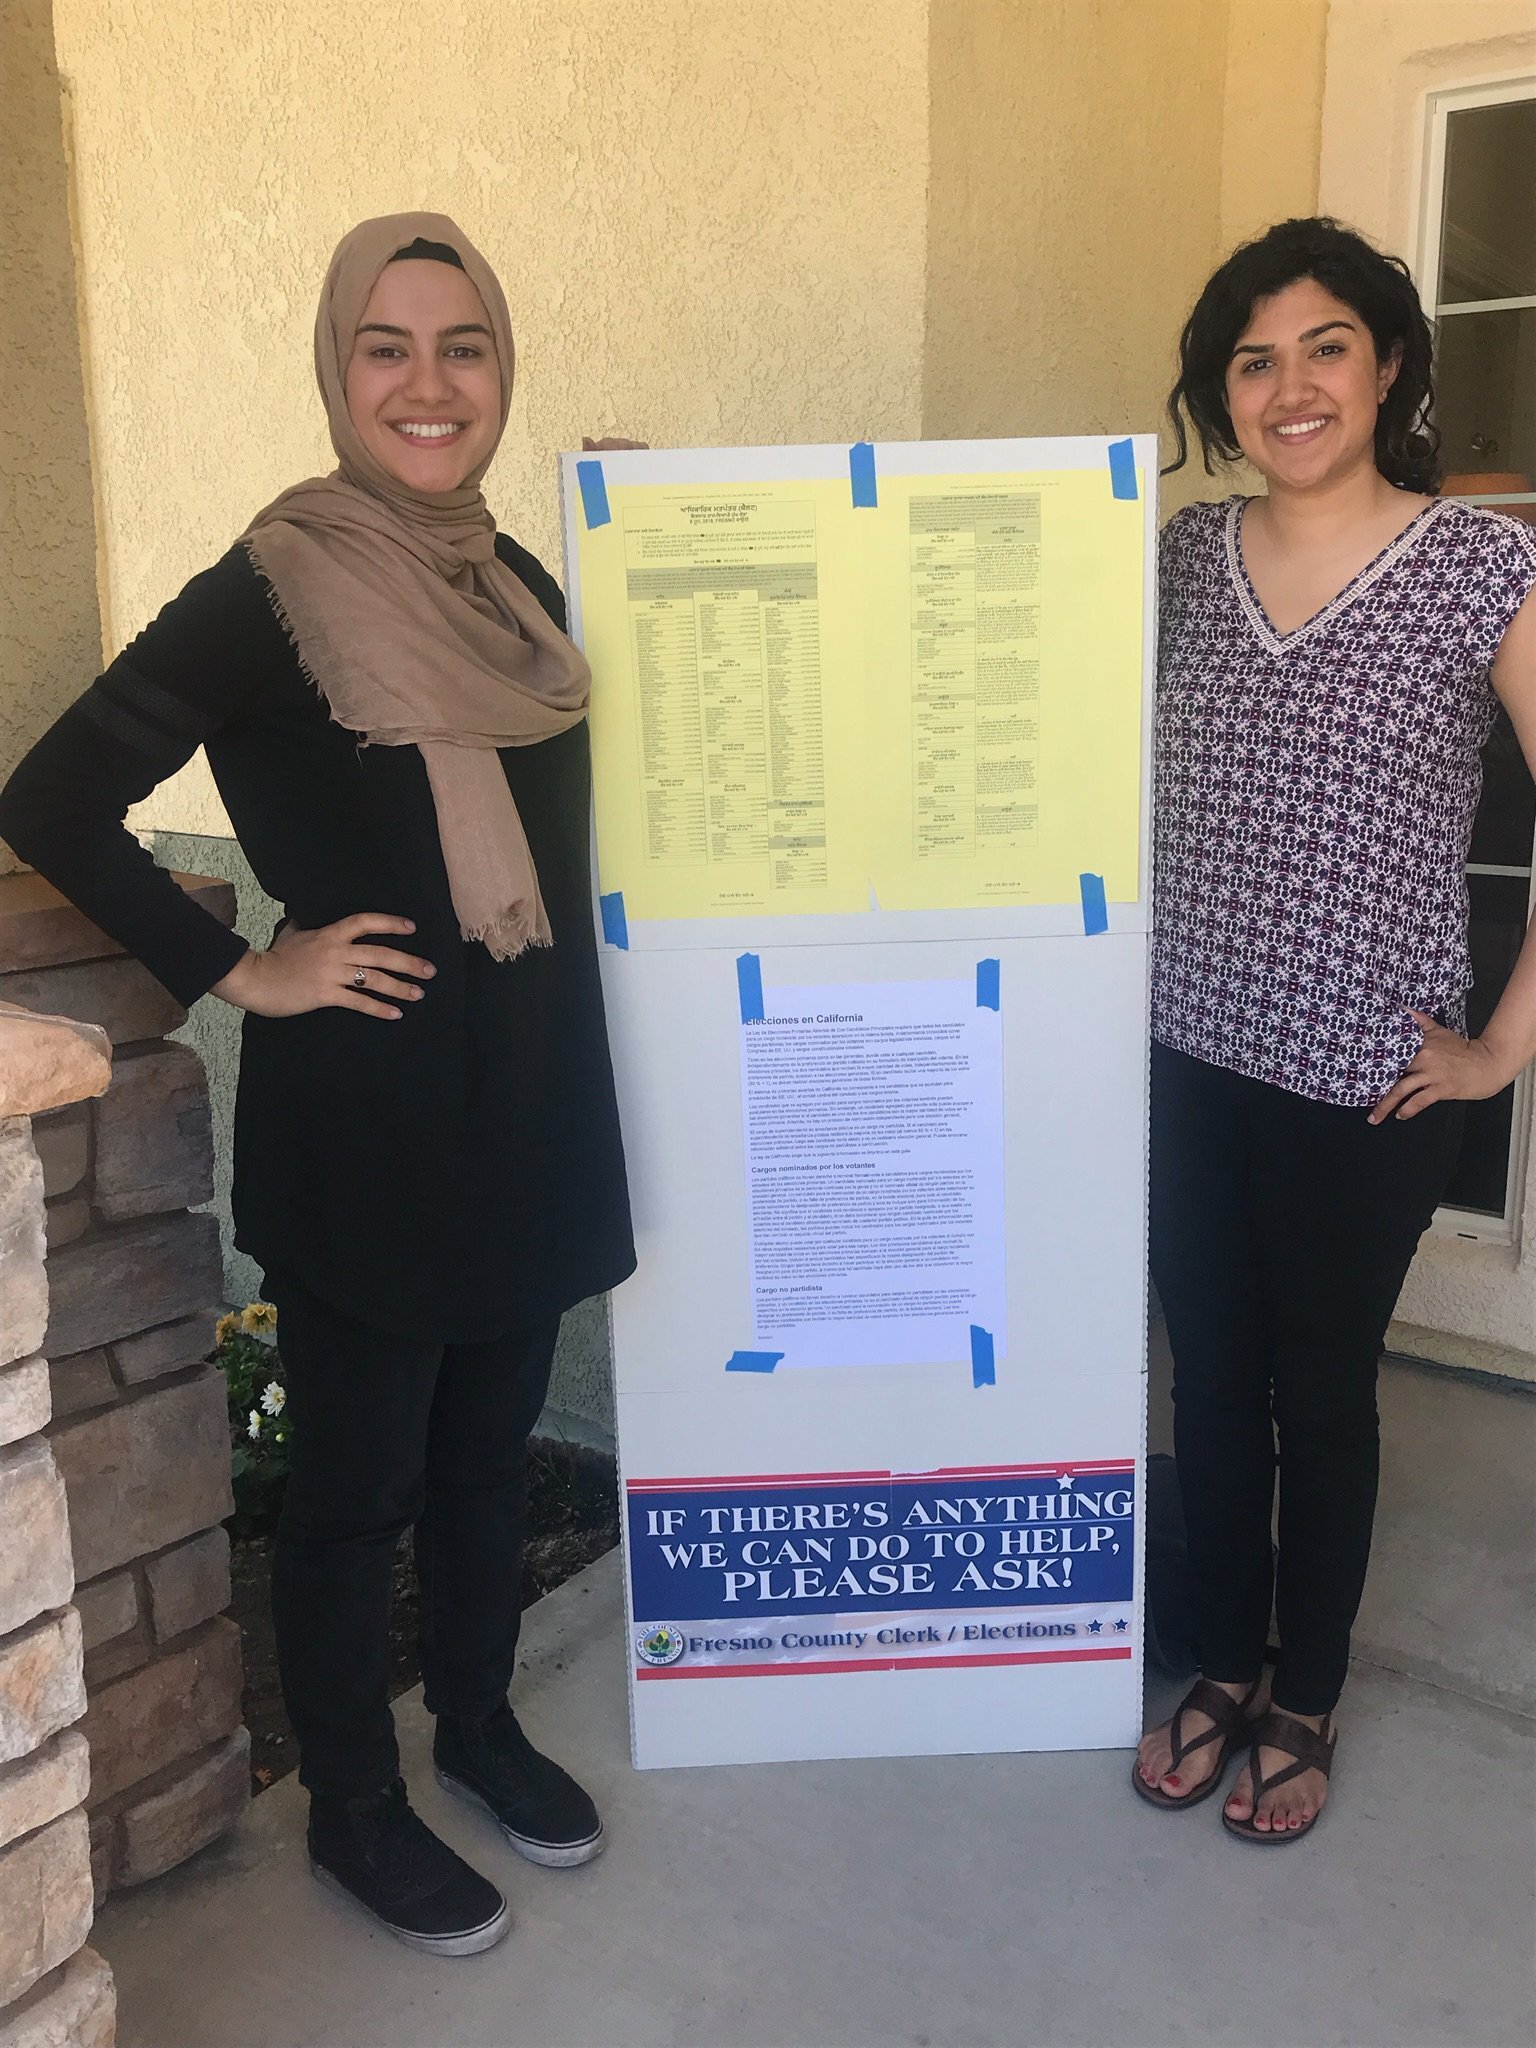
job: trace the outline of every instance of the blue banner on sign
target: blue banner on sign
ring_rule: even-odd
[[[888,1607],[903,1614],[1014,1606],[1111,1606],[1132,1600],[1136,1473],[1130,1461],[1083,1472],[1061,1470],[976,1474],[633,1483],[626,1497],[635,1624],[728,1620],[745,1626],[788,1614],[831,1616]]]

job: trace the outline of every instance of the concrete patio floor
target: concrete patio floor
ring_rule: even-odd
[[[109,1900],[91,1938],[118,1974],[120,2048],[1046,2048],[1516,2048],[1536,2040],[1533,1566],[1536,1562],[1536,1399],[1394,1366],[1382,1376],[1387,1469],[1376,1567],[1344,1711],[1335,1807],[1310,1843],[1267,1855],[1224,1836],[1217,1806],[1169,1817],[1134,1801],[1125,1752],[973,1757],[636,1773],[628,1766],[618,1557],[606,1559],[529,1612],[517,1705],[532,1735],[586,1779],[606,1812],[611,1848],[597,1864],[569,1874],[531,1869],[432,1781],[419,1694],[398,1703],[407,1775],[422,1812],[507,1889],[518,1923],[505,1945],[480,1959],[432,1962],[404,1949],[315,1885],[304,1868],[302,1793],[291,1778],[263,1796],[235,1835],[150,1889]],[[1156,1686],[1148,1709],[1170,1704],[1176,1687]]]

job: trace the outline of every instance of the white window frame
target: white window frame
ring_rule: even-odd
[[[1420,166],[1420,228],[1415,277],[1426,313],[1432,321],[1475,310],[1536,308],[1536,294],[1503,300],[1439,303],[1439,280],[1444,201],[1448,118],[1452,113],[1536,99],[1536,73],[1427,93]],[[1439,1234],[1504,1246],[1517,1244],[1529,1161],[1533,1074],[1529,1066],[1516,1081],[1511,1116],[1511,1137],[1503,1216],[1497,1217],[1444,1205],[1437,1211],[1431,1228]],[[1466,500],[1478,504],[1536,504],[1536,491]],[[1536,847],[1533,843],[1531,884],[1527,898],[1527,916],[1536,908]],[[1468,873],[1517,873],[1521,870],[1469,864]]]

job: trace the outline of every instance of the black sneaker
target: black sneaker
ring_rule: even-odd
[[[602,1851],[604,1828],[591,1799],[562,1768],[535,1750],[505,1702],[486,1723],[442,1715],[437,1722],[433,1753],[438,1779],[447,1790],[488,1810],[518,1853],[541,1866],[565,1868],[587,1863]]]
[[[448,1956],[475,1954],[496,1945],[511,1928],[510,1908],[500,1892],[439,1839],[411,1809],[401,1780],[383,1792],[350,1799],[312,1797],[308,1841],[312,1872],[322,1884],[359,1904],[405,1944],[425,1952]]]

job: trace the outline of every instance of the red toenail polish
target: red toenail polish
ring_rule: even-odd
[[[1178,1776],[1170,1774],[1165,1781],[1168,1785],[1176,1787],[1181,1786],[1181,1780]]]

